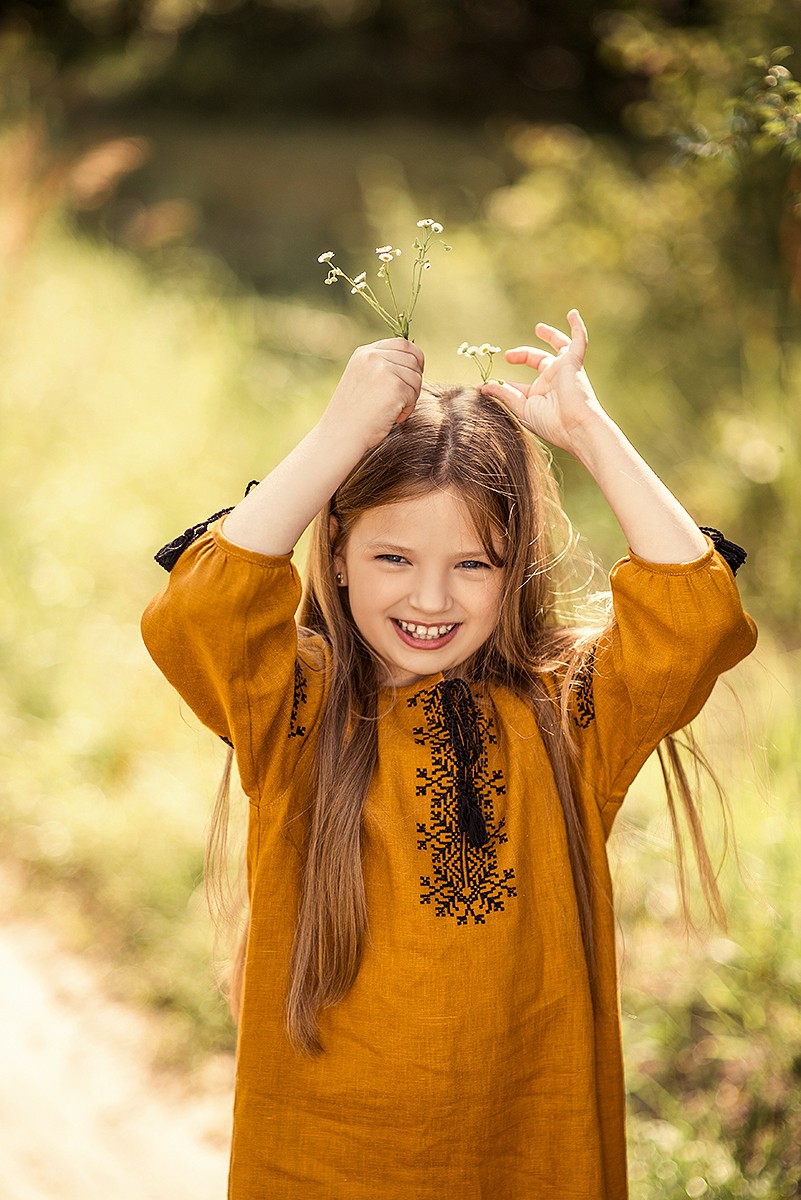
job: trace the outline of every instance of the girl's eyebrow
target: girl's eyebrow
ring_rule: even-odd
[[[414,549],[379,539],[374,539],[364,544],[365,549],[369,551],[380,550],[406,556],[414,554]],[[486,558],[486,551],[482,548],[470,548],[465,551],[461,550],[454,557],[460,559],[471,559]]]
[[[380,547],[398,553],[404,554],[410,552],[410,548],[401,546],[384,539],[374,539],[364,544],[368,549],[372,549]]]

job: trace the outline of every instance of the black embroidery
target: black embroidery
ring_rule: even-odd
[[[596,718],[593,689],[593,678],[595,658],[595,649],[594,647],[577,673],[573,684],[574,694],[573,720],[581,728],[587,728]]]
[[[463,679],[444,680],[440,688],[444,720],[456,761],[456,790],[459,827],[472,847],[479,848],[485,845],[489,839],[480,799],[475,786],[475,771],[483,750],[483,744],[478,723],[478,711],[468,685]]]
[[[422,905],[432,905],[437,916],[455,918],[457,924],[484,924],[488,914],[505,911],[505,901],[517,895],[514,869],[500,871],[497,858],[497,848],[508,843],[504,818],[495,821],[494,799],[505,794],[506,790],[501,770],[489,771],[486,747],[498,743],[491,721],[474,704],[479,748],[473,767],[472,782],[483,816],[487,839],[481,847],[472,844],[460,825],[457,786],[458,763],[443,707],[442,683],[435,688],[415,694],[406,702],[410,708],[421,708],[426,722],[413,730],[416,745],[429,747],[431,767],[418,767],[416,794],[429,800],[431,821],[417,824],[418,850],[430,854],[432,873],[420,877]]]
[[[305,737],[307,730],[307,726],[298,724],[298,718],[301,704],[305,705],[308,697],[307,693],[308,683],[298,661],[296,659],[294,670],[294,681],[293,702],[290,717],[288,737]]]
[[[699,527],[701,532],[707,535],[713,542],[716,550],[727,563],[731,569],[733,574],[737,573],[738,569],[743,565],[747,557],[747,552],[737,544],[727,540],[720,531],[711,527]]]
[[[169,543],[162,547],[154,556],[156,562],[168,572],[172,570],[184,550],[206,532],[210,524],[232,511],[234,506],[229,506],[213,514],[208,518],[188,528]],[[254,480],[248,484],[245,493],[246,496],[253,487],[258,485],[258,481]]]

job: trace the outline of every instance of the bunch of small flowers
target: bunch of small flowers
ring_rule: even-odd
[[[486,383],[490,377],[494,355],[501,352],[501,347],[485,343],[479,346],[471,345],[464,341],[457,349],[457,354],[472,359],[475,363],[481,375],[482,383]],[[487,358],[486,362],[480,361]]]
[[[378,314],[394,334],[409,339],[411,322],[421,289],[423,272],[430,269],[429,251],[435,239],[447,252],[452,248],[437,236],[443,232],[443,224],[429,218],[417,221],[417,227],[423,231],[414,241],[415,257],[412,264],[412,276],[408,302],[403,309],[399,304],[390,267],[403,252],[390,244],[377,247],[375,253],[381,265],[376,277],[383,280],[389,290],[389,304],[382,304],[368,280],[366,272],[362,272],[354,278],[349,277],[338,265],[333,264],[334,252],[329,250],[319,256],[318,262],[327,266],[329,273],[324,283],[331,285],[342,279],[351,286],[351,294],[359,296]]]

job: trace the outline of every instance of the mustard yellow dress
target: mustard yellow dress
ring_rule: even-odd
[[[364,813],[364,865],[369,912],[369,939],[356,983],[342,1003],[322,1015],[323,1054],[315,1059],[292,1050],[284,1030],[283,1014],[302,863],[299,851],[316,731],[326,696],[328,648],[317,636],[298,639],[294,618],[301,587],[290,557],[265,557],[227,542],[218,522],[188,546],[142,620],[145,640],[155,662],[204,724],[233,743],[250,810],[248,858],[251,917],[239,1042],[229,1193],[230,1200],[622,1200],[627,1195],[624,1127],[625,1110],[613,913],[605,841],[628,787],[660,739],[697,715],[718,676],[752,651],[757,632],[742,608],[732,571],[713,547],[689,565],[652,565],[631,554],[611,571],[616,624],[603,635],[574,709],[582,768],[578,798],[598,887],[595,913],[600,971],[599,995],[593,1008],[582,949],[562,811],[539,730],[526,703],[501,688],[477,697],[481,752],[473,775],[489,839],[476,849],[459,829],[453,793],[454,753],[443,714],[444,681],[437,675],[382,697],[378,764]]]

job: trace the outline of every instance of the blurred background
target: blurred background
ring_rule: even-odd
[[[325,289],[318,254],[332,249],[348,274],[375,269],[374,247],[391,241],[410,257],[418,218],[439,220],[454,251],[432,256],[412,334],[426,352],[429,378],[475,382],[472,365],[454,353],[461,341],[514,345],[531,339],[536,320],[559,323],[578,304],[591,330],[590,373],[604,403],[701,524],[717,525],[750,551],[741,586],[761,629],[760,645],[702,716],[699,732],[727,787],[741,858],[722,872],[731,927],[684,936],[658,774],[645,769],[612,841],[620,916],[633,1198],[801,1196],[801,834],[799,830],[801,482],[801,88],[800,0],[575,0],[569,6],[509,0],[8,0],[0,10],[0,613],[3,864],[21,883],[26,913],[56,924],[69,944],[98,964],[113,995],[158,1014],[158,1059],[180,1073],[232,1049],[234,1037],[212,979],[212,935],[201,883],[204,829],[223,754],[156,673],[138,639],[139,612],[164,578],[151,555],[180,530],[239,498],[248,479],[262,476],[317,417],[354,346],[385,333],[343,284]],[[626,549],[592,485],[568,462],[560,461],[568,513],[606,568]],[[710,796],[710,834],[719,853],[723,838]]]

